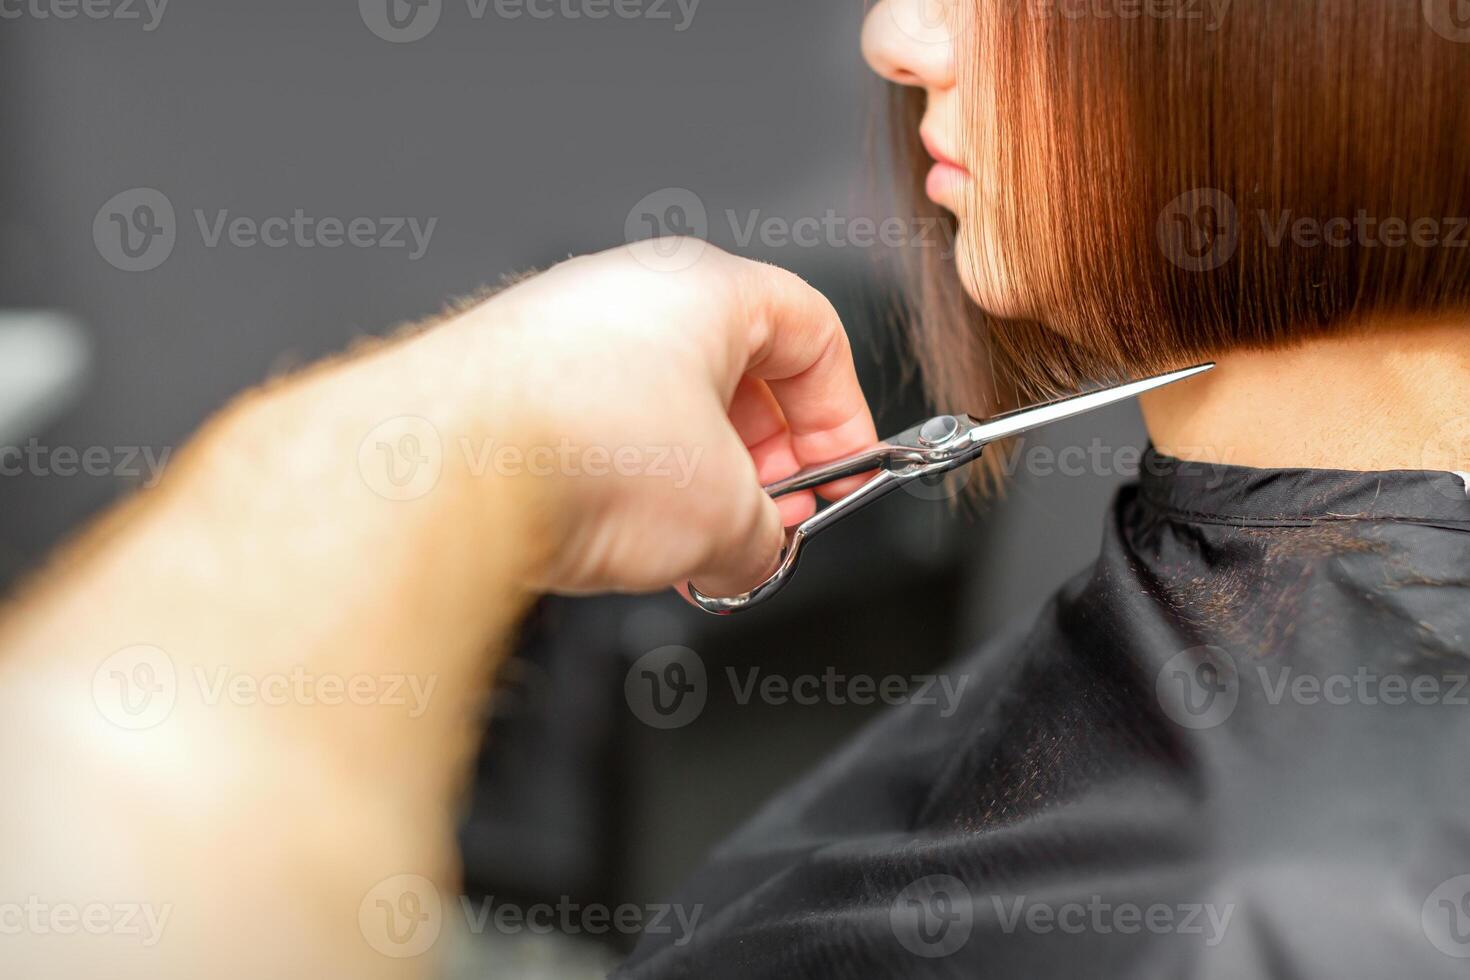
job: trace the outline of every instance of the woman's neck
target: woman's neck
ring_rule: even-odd
[[[1151,439],[1159,452],[1187,459],[1264,468],[1391,469],[1470,470],[1470,320],[1412,325],[1384,322],[1347,335],[1314,340],[1284,350],[1235,352],[1219,357],[1216,371],[1145,395],[1141,401]]]

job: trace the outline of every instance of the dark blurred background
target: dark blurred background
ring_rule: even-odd
[[[193,0],[113,2],[99,18],[55,0],[28,0],[0,21],[0,447],[29,448],[31,462],[0,474],[0,583],[8,588],[86,518],[149,479],[147,448],[157,461],[234,393],[269,375],[418,317],[505,274],[625,242],[631,229],[695,230],[723,247],[791,267],[830,295],[846,319],[882,430],[905,428],[925,411],[891,315],[896,284],[850,222],[891,217],[869,137],[880,91],[858,55],[862,0],[644,0],[641,17],[573,17],[596,2],[482,8],[470,0],[433,0],[386,20],[387,0],[319,2]],[[928,671],[1040,602],[1095,554],[1102,515],[1120,478],[1107,468],[1051,473],[1047,447],[1142,445],[1142,431],[1132,407],[1032,439],[1005,500],[965,510],[938,486],[897,496],[819,540],[793,589],[771,606],[731,620],[707,619],[671,597],[545,601],[503,678],[463,827],[466,891],[523,902],[654,903],[724,835],[873,714],[875,706],[738,703],[725,669],[792,677],[832,670],[878,678]],[[292,216],[298,209],[313,219],[437,219],[422,256],[407,248],[210,245],[197,218]],[[636,937],[465,936],[456,967],[467,975],[593,976]],[[637,658],[669,646],[685,647],[706,671],[707,704],[694,720],[671,730],[646,725],[623,688]],[[130,258],[107,233],[114,213],[138,235],[169,222],[159,198],[174,212],[167,236]],[[817,242],[797,243],[743,229],[764,220],[826,222]],[[89,473],[66,465],[66,449],[108,463]]]

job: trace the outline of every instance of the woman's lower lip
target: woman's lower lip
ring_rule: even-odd
[[[960,190],[969,177],[968,172],[957,166],[946,162],[939,162],[930,170],[926,182],[926,194],[934,202],[943,205],[954,204],[958,199]]]

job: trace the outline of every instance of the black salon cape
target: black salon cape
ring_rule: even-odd
[[[701,914],[693,935],[645,935],[617,978],[1026,978],[1425,978],[1470,976],[1470,529],[1470,497],[1456,474],[1412,471],[1373,473],[1204,467],[1150,454],[1138,483],[1123,490],[1110,516],[1098,562],[1061,590],[1038,619],[949,668],[972,679],[950,718],[936,706],[906,706],[885,715],[721,846],[674,900]]]

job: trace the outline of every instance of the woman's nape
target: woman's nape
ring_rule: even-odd
[[[1381,320],[1348,333],[1329,335],[1282,349],[1232,351],[1220,356],[1215,372],[1145,395],[1141,400],[1151,440],[1161,453],[1185,459],[1271,469],[1300,468],[1352,470],[1430,470],[1463,471],[1470,469],[1470,408],[1465,397],[1470,385],[1470,318],[1448,318],[1432,322]]]

